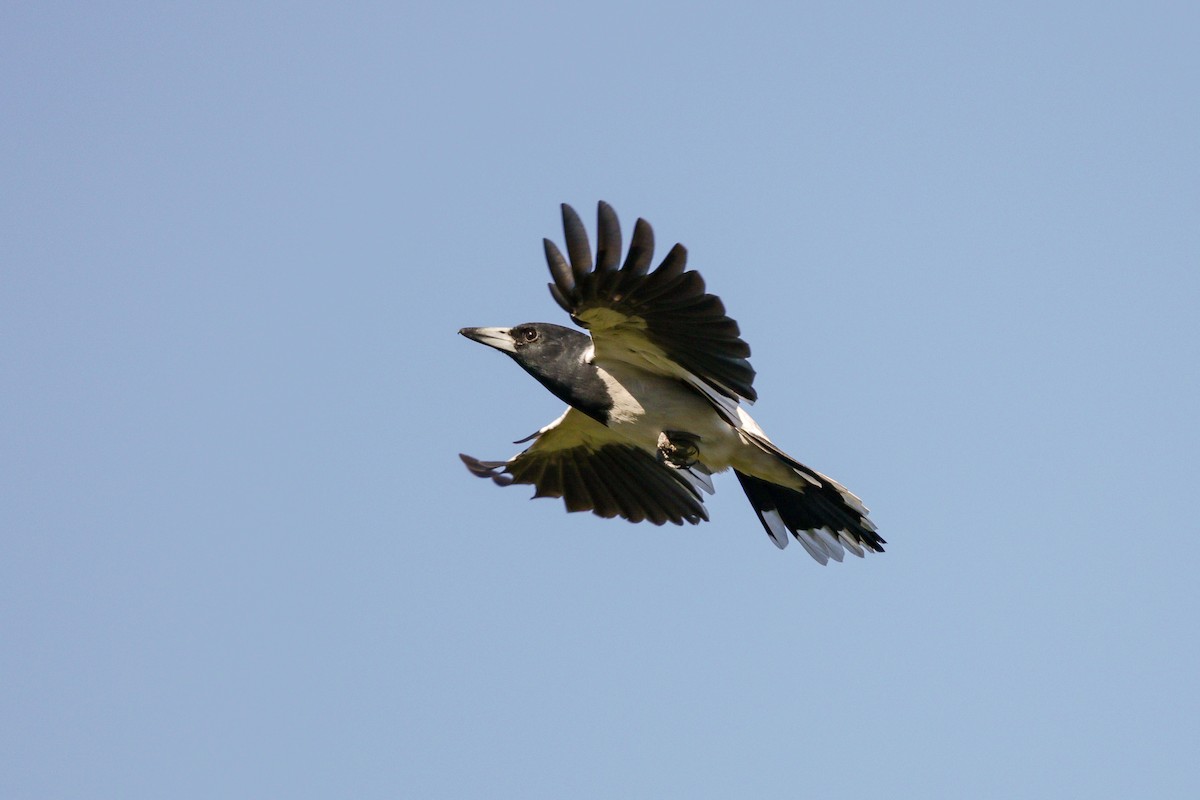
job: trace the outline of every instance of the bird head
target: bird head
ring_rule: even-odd
[[[565,359],[578,360],[590,343],[590,337],[568,328],[546,323],[524,323],[510,328],[492,327],[464,328],[459,331],[461,335],[507,354],[528,370],[536,374]]]
[[[505,353],[562,400],[602,422],[612,401],[590,357],[594,354],[591,337],[577,330],[546,323],[525,323],[509,328],[489,327],[460,329],[461,335]]]

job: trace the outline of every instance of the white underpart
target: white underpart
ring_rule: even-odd
[[[719,472],[732,465],[738,451],[747,449],[736,428],[720,417],[706,400],[673,378],[654,373],[628,363],[610,360],[598,356],[595,364],[614,405],[609,411],[609,428],[651,454],[657,454],[659,435],[664,431],[683,431],[697,437],[700,442],[700,461],[710,473]]]
[[[718,391],[694,374],[682,367],[670,358],[657,346],[646,341],[639,348],[627,348],[624,359],[619,348],[614,360],[620,360],[643,369],[648,365],[657,373],[674,377],[687,383],[699,392],[718,408],[724,417],[732,424],[738,417],[739,402]],[[727,391],[733,392],[726,387]]]
[[[681,366],[645,335],[647,326],[644,319],[605,308],[594,308],[583,312],[579,317],[591,331],[593,338],[593,360],[597,355],[603,360],[611,362],[620,361],[640,369],[685,381],[710,400],[731,423],[735,422],[738,400],[726,395]],[[722,388],[731,395],[737,393],[723,384]]]
[[[594,363],[614,405],[609,412],[609,429],[652,454],[657,453],[659,434],[665,430],[683,431],[698,437],[700,444],[700,460],[709,473],[716,473],[732,467],[743,473],[798,490],[810,485],[821,486],[820,481],[798,470],[742,433],[743,430],[769,441],[762,429],[744,409],[734,406],[736,426],[714,412],[713,406],[702,397],[680,385],[676,379],[648,371],[642,366],[597,356]]]
[[[604,384],[613,404],[608,413],[610,427],[621,425],[636,424],[645,418],[646,414],[645,407],[627,387],[611,373],[602,368],[598,368],[597,373]],[[656,441],[658,432],[655,432]]]
[[[738,414],[741,410],[738,401],[716,391],[706,383],[689,373],[685,380],[713,403],[724,417],[732,423],[737,419]],[[752,401],[746,400],[749,404]]]

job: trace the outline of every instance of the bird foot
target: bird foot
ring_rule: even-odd
[[[664,463],[673,468],[684,469],[691,467],[697,463],[699,454],[699,438],[692,434],[678,431],[662,431],[657,439],[658,449],[657,457],[660,463]]]

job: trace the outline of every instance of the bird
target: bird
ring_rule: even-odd
[[[583,331],[550,323],[530,322],[508,327],[463,327],[458,333],[507,355],[568,406],[561,416],[515,444],[533,443],[507,461],[486,461],[459,453],[470,473],[502,485],[533,485],[535,497],[562,498],[568,512],[590,511],[601,517],[655,524],[696,524],[709,519],[702,495],[714,493],[713,475],[732,469],[770,540],[782,550],[794,537],[819,564],[843,560],[845,553],[883,552],[884,543],[861,500],[835,480],[802,464],[779,448],[744,409],[757,399],[749,346],[718,296],[708,293],[701,274],[688,268],[686,247],[676,243],[653,270],[654,234],[650,223],[638,218],[623,262],[621,225],[611,205],[598,203],[595,261],[585,225],[571,205],[561,204],[566,256],[551,239],[543,239],[553,299]]]

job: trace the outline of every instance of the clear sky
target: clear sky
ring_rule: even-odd
[[[1200,14],[1193,3],[668,4],[664,3],[9,3],[0,12],[0,795],[6,798],[521,797],[1200,797],[1200,592],[1196,584],[1200,378]],[[598,199],[613,203],[628,233],[638,215],[654,223],[661,252],[679,240],[753,345],[759,421],[784,449],[845,483],[871,506],[889,552],[822,568],[795,546],[781,553],[768,540],[732,476],[720,476],[707,525],[658,528],[585,516],[469,476],[456,453],[501,459],[562,406],[505,357],[455,335],[458,327],[566,320],[549,297],[540,238],[562,239],[557,204],[572,202],[592,227]]]

